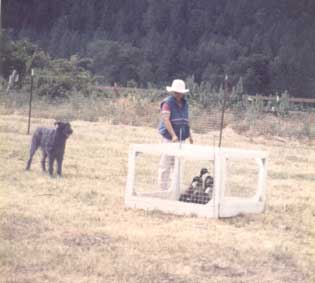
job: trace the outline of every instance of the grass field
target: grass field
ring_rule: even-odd
[[[215,220],[191,217],[181,217],[154,212],[126,209],[124,205],[124,193],[127,171],[128,146],[132,143],[157,142],[159,138],[154,128],[116,125],[103,121],[90,122],[77,120],[72,121],[74,133],[68,141],[64,164],[64,177],[52,178],[40,171],[40,154],[35,155],[31,172],[24,171],[29,149],[30,136],[26,135],[27,115],[2,112],[0,118],[0,281],[8,283],[87,282],[170,283],[235,282],[280,283],[315,282],[315,158],[314,145],[298,140],[240,136],[228,127],[224,135],[224,146],[261,149],[269,151],[267,207],[264,214],[239,216],[234,218]],[[53,124],[53,119],[33,118],[32,133],[36,126],[49,126]],[[195,134],[195,143],[202,143],[211,140],[213,133],[202,135]]]

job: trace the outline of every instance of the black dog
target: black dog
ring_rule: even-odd
[[[55,122],[56,127],[55,129],[41,128],[37,128],[32,137],[30,152],[30,157],[27,163],[26,171],[30,169],[33,156],[38,148],[41,147],[43,155],[41,162],[42,168],[46,172],[46,159],[48,155],[48,170],[50,175],[53,176],[53,164],[56,159],[57,163],[57,174],[61,177],[62,169],[62,165],[65,149],[66,141],[69,136],[73,133],[70,123],[66,122]]]

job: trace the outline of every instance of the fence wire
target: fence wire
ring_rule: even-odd
[[[269,101],[243,96],[236,100],[236,94],[229,94],[222,127],[222,147],[268,150],[268,144],[272,143],[277,150],[271,154],[272,158],[286,159],[293,160],[294,156],[290,150],[284,147],[288,141],[298,141],[298,151],[303,149],[307,152],[315,137],[315,115],[312,108],[301,107],[297,110],[296,103],[291,106],[286,101],[281,104],[274,100]],[[60,99],[38,95],[35,86],[32,107],[32,117],[49,118],[60,120],[83,120],[95,122],[104,122],[115,125],[137,126],[146,129],[152,129],[148,135],[140,139],[134,138],[134,143],[159,143],[161,139],[157,130],[160,118],[159,108],[160,102],[169,94],[162,90],[154,89],[150,90],[129,88],[105,87],[98,86],[87,96],[79,92]],[[223,100],[223,91],[207,95],[193,93],[187,96],[190,109],[190,125],[195,143],[214,147],[219,145]],[[256,164],[249,162],[241,165],[237,162],[230,161],[227,165],[228,178],[226,195],[253,197],[257,176]],[[136,187],[144,191],[149,191],[158,186],[158,175],[160,157],[145,156],[138,159]],[[20,112],[25,115],[29,113],[28,106],[30,87],[23,91],[10,90],[9,95],[2,91],[1,102],[4,111]],[[193,185],[198,189],[201,185],[205,191],[204,183],[194,182],[194,178],[200,176],[202,168],[207,168],[209,176],[213,177],[213,164],[187,161],[184,167],[184,173],[181,182],[181,190],[183,194]]]

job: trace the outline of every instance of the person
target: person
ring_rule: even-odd
[[[171,86],[167,86],[166,89],[170,94],[160,103],[160,117],[159,132],[162,137],[162,143],[183,142],[188,139],[192,145],[193,140],[189,124],[189,115],[188,102],[184,95],[190,91],[186,88],[184,80],[174,79]],[[158,182],[161,190],[168,190],[169,181],[170,175],[173,170],[175,161],[173,156],[162,155],[160,160]]]

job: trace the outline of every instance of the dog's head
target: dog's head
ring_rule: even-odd
[[[57,125],[57,131],[59,132],[67,138],[73,133],[73,129],[72,131],[71,124],[69,122],[65,122],[57,121],[58,122],[55,122],[56,127]]]

